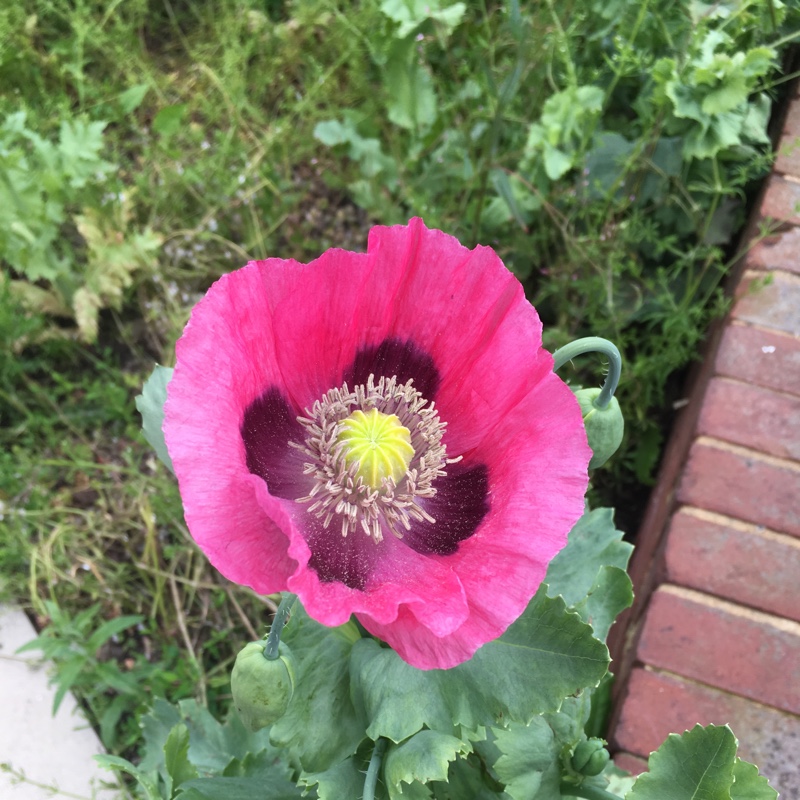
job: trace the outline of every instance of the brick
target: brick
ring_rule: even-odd
[[[741,449],[700,438],[693,444],[677,494],[678,502],[770,528],[778,532],[800,536],[800,470],[790,462],[784,462]]]
[[[673,516],[669,526],[664,558],[666,581],[704,592],[773,614],[800,622],[800,605],[798,601],[797,578],[800,573],[800,540],[771,532],[715,514],[684,507]]]
[[[733,318],[771,329],[782,331],[800,337],[800,276],[779,271],[770,273],[770,281],[764,282],[762,273],[747,272],[737,288],[737,299],[732,312]]]
[[[748,698],[794,714],[800,714],[800,624],[758,612],[687,589],[662,584],[651,597],[636,652],[639,661]]]
[[[777,150],[777,156],[774,166],[774,171],[800,177],[800,102],[796,99],[790,103],[784,124],[780,141]]]
[[[800,183],[785,178],[773,173],[767,181],[767,187],[760,208],[761,217],[800,225]]]
[[[784,334],[742,324],[730,324],[724,332],[716,358],[715,369],[716,373],[760,386],[800,396],[800,339]]]
[[[800,718],[667,673],[637,667],[631,674],[618,723],[611,735],[614,746],[630,753],[645,757],[662,743],[671,732],[681,733],[697,724],[729,724],[740,742],[739,756],[758,765],[773,787],[785,798],[800,798]]]
[[[774,270],[782,270],[796,273],[800,273],[800,227],[795,226],[759,240],[750,250],[747,255],[747,264],[751,269]]]
[[[722,377],[715,377],[709,382],[698,422],[697,434],[710,436],[783,458],[800,460],[800,397],[785,394]]]
[[[647,771],[648,767],[647,760],[629,753],[623,752],[619,752],[614,755],[613,760],[617,767],[633,775],[637,776]]]

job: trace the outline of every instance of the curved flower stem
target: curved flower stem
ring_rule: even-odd
[[[383,756],[387,743],[386,739],[382,737],[376,741],[370,760],[366,776],[362,800],[374,800],[378,777]]]
[[[609,371],[600,394],[594,402],[595,407],[602,409],[610,402],[618,385],[621,373],[622,361],[619,351],[613,343],[600,337],[585,337],[570,343],[559,349],[553,354],[554,360],[554,370],[558,370],[566,363],[576,357],[591,352],[598,352],[606,356],[609,361]]]
[[[297,597],[294,593],[287,593],[283,595],[274,617],[263,653],[266,660],[274,660],[278,658],[279,652],[279,646],[282,630],[288,619],[290,611]]]
[[[584,798],[587,800],[621,800],[618,796],[600,788],[590,785],[581,785],[573,784],[562,780],[559,788],[562,795]]]

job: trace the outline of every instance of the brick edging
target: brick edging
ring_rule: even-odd
[[[624,705],[630,689],[630,679],[637,667],[642,626],[652,595],[658,586],[667,580],[667,535],[675,513],[682,503],[691,502],[690,492],[679,493],[679,486],[691,454],[704,470],[708,465],[697,460],[696,439],[703,420],[701,416],[712,379],[719,380],[725,373],[717,364],[723,338],[735,327],[733,308],[725,317],[712,323],[703,348],[702,359],[691,368],[687,381],[689,402],[677,418],[659,470],[656,486],[651,495],[639,533],[630,571],[636,595],[633,607],[624,613],[610,631],[609,642],[616,677],[609,731],[615,731],[626,711]],[[725,295],[733,299],[749,276],[747,270],[771,269],[776,257],[787,276],[800,271],[800,228],[790,230],[786,238],[780,236],[776,249],[766,240],[747,247],[757,237],[760,220],[768,215],[785,219],[791,224],[800,225],[800,215],[796,212],[778,214],[780,208],[786,209],[795,197],[800,200],[800,181],[776,173],[794,168],[799,159],[781,153],[776,160],[772,175],[762,185],[752,213],[740,239],[741,251],[724,283]],[[800,134],[800,80],[796,80],[780,117],[773,121],[773,141],[776,145],[784,126],[797,118],[797,127]],[[797,238],[798,254],[792,252],[792,243]],[[773,330],[764,332],[767,337],[781,334]],[[626,744],[618,743],[624,751]]]

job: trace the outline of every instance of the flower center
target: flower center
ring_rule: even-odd
[[[396,378],[381,378],[377,383],[371,375],[367,382],[350,390],[347,385],[329,391],[298,419],[306,431],[305,442],[290,443],[307,456],[303,474],[311,476],[312,486],[309,494],[297,500],[308,505],[308,511],[322,520],[325,528],[337,517],[344,537],[359,527],[378,544],[386,530],[400,538],[415,520],[435,523],[435,519],[424,509],[424,500],[436,494],[435,479],[446,474],[444,467],[461,459],[448,459],[442,439],[447,423],[441,422],[433,403],[429,404],[413,386],[412,380],[399,385]]]
[[[391,477],[396,484],[403,478],[414,455],[414,450],[410,442],[410,431],[400,423],[399,418],[394,414],[385,414],[373,408],[365,412],[359,409],[354,412],[342,422],[342,429],[337,437],[337,441],[346,443],[345,461],[348,465],[358,461],[357,476],[361,477],[372,489],[380,489],[384,478]]]

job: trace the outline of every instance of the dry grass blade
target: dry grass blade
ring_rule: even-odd
[[[236,599],[232,591],[230,585],[226,589],[226,593],[243,624],[254,641],[263,638],[257,634],[257,633]]]
[[[185,621],[185,618],[176,580],[170,574],[169,579],[170,590],[176,614],[176,618],[183,642],[188,654],[196,668],[198,677],[198,688],[201,700],[204,705],[207,703],[207,688],[203,669],[194,651]]]

